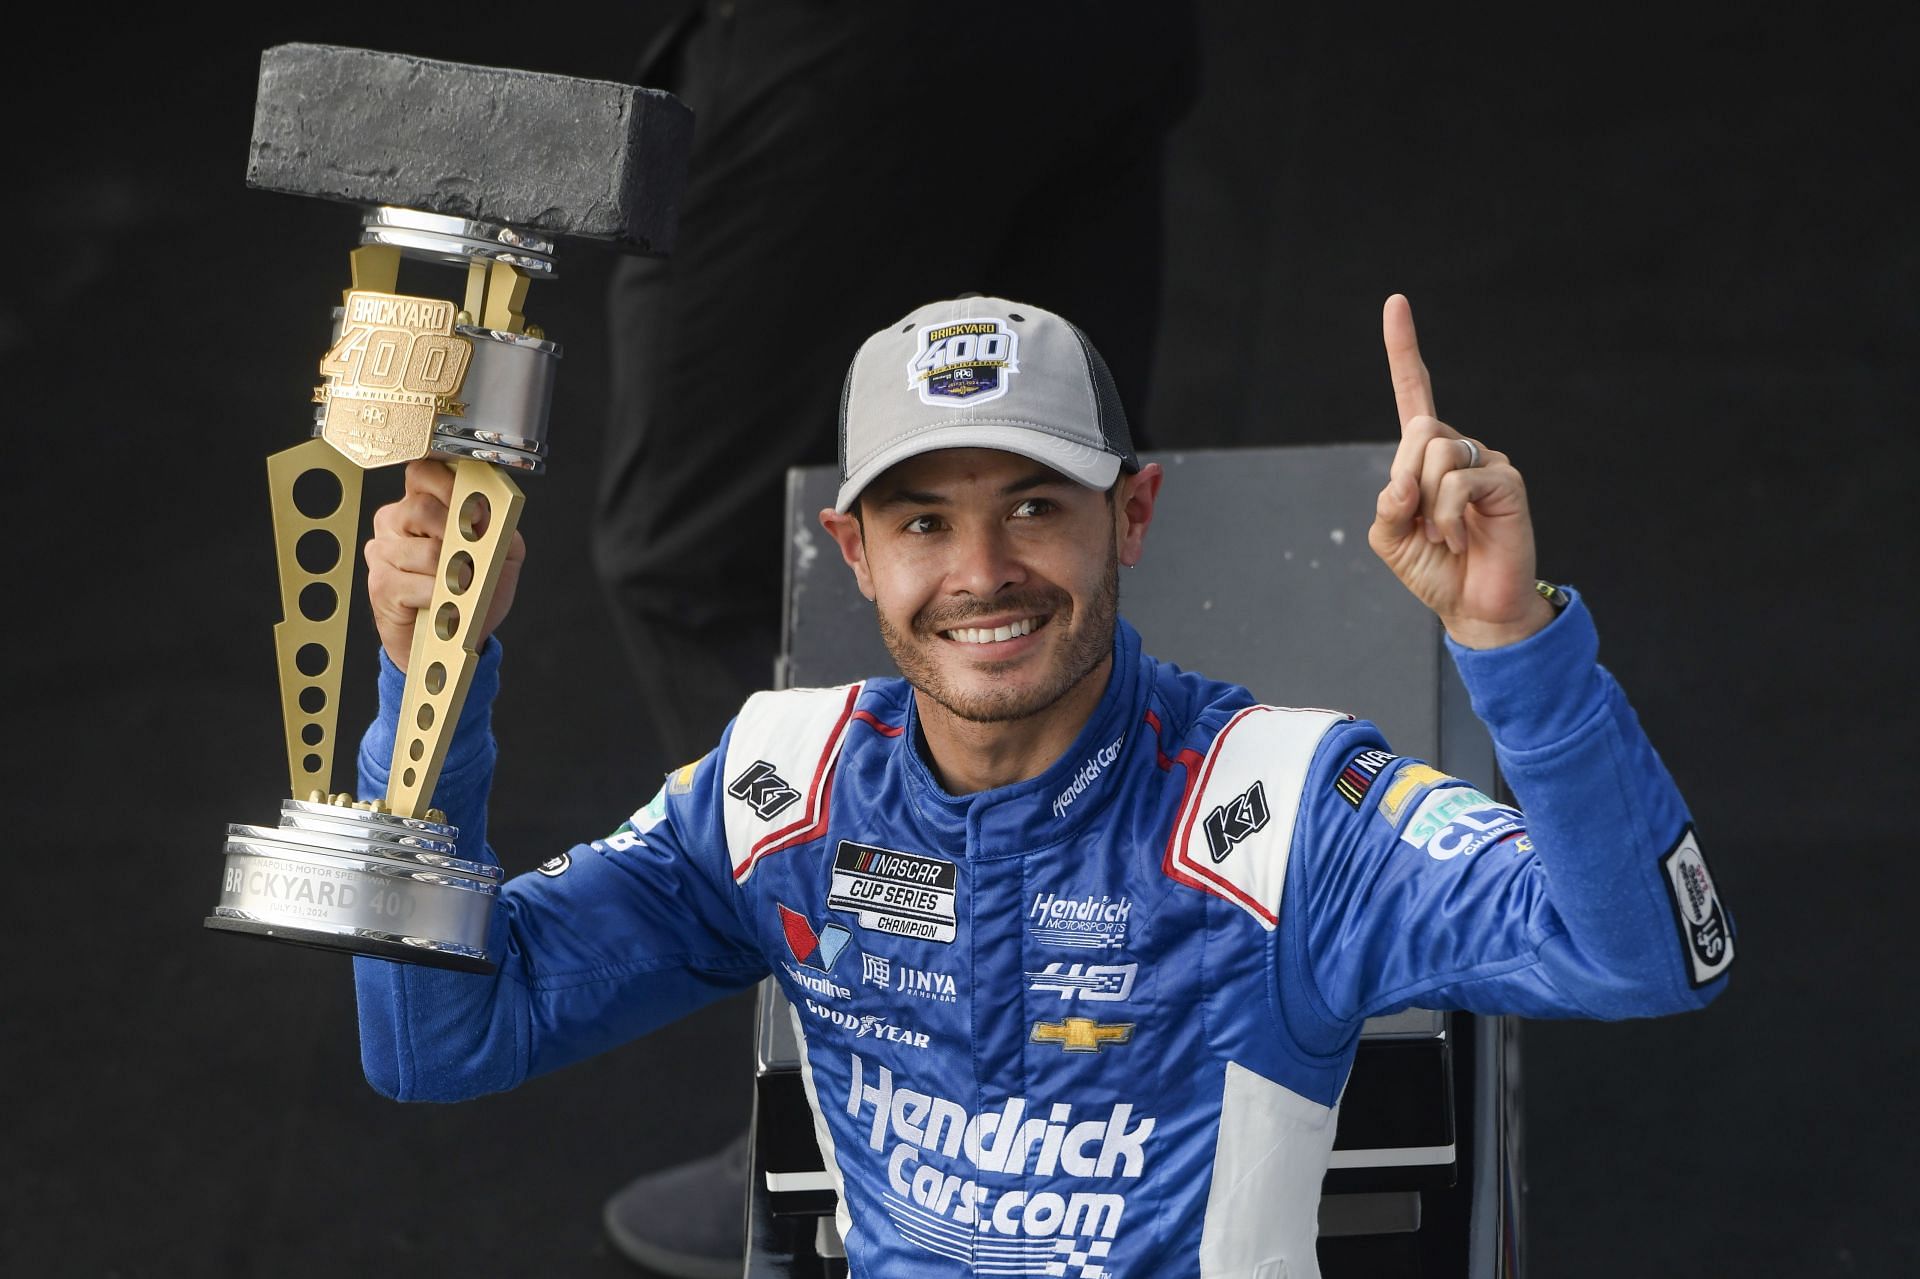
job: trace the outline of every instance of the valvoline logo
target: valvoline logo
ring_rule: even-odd
[[[852,937],[846,926],[831,922],[816,932],[806,917],[780,903],[776,903],[788,948],[799,963],[823,972],[830,971]]]

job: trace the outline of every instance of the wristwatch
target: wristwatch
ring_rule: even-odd
[[[1564,610],[1571,601],[1571,597],[1558,585],[1544,580],[1536,579],[1535,586],[1536,592],[1553,607],[1556,613]]]

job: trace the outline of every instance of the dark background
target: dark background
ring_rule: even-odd
[[[1917,248],[1911,199],[1913,20],[1676,21],[1561,27],[1219,4],[1205,8],[1202,93],[1170,153],[1168,286],[1150,416],[1161,447],[1383,439],[1396,430],[1377,333],[1380,300],[1397,289],[1413,298],[1443,417],[1511,452],[1530,478],[1546,574],[1583,587],[1601,623],[1604,651],[1687,793],[1742,946],[1730,993],[1701,1016],[1616,1026],[1536,1023],[1526,1032],[1531,1244],[1535,1275],[1895,1275],[1920,1269],[1913,1071],[1920,1039],[1901,984],[1914,967],[1910,661],[1898,620],[1911,607]],[[348,208],[247,191],[242,181],[259,49],[297,38],[620,79],[661,14],[606,5],[493,24],[441,8],[381,19],[147,12],[143,32],[84,25],[13,51],[7,249],[0,312],[11,464],[0,471],[11,567],[4,739],[12,784],[0,1092],[0,1270],[10,1274],[626,1273],[598,1232],[600,1200],[629,1176],[717,1146],[737,1125],[748,1098],[747,1016],[733,1004],[506,1096],[443,1109],[390,1105],[360,1082],[345,960],[204,933],[225,822],[269,822],[284,786],[270,636],[277,615],[262,457],[304,438],[308,391],[357,224]],[[586,535],[608,357],[599,314],[608,256],[572,247],[528,309],[566,347],[549,476],[528,483],[531,563],[512,625],[494,839],[511,871],[611,826],[653,791],[659,766],[587,564]],[[353,639],[361,681],[343,728],[369,706],[374,641],[363,623]],[[987,57],[999,18],[968,15]],[[366,509],[398,489],[377,473]]]

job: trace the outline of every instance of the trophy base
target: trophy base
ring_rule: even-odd
[[[213,929],[409,963],[481,973],[495,970],[487,948],[493,906],[504,873],[497,867],[454,857],[457,829],[440,823],[340,804],[286,800],[279,828],[229,825],[220,900],[204,923]]]
[[[206,928],[332,951],[363,955],[419,965],[489,975],[497,966],[486,959],[439,948],[427,940],[374,936],[363,933],[344,935],[308,928],[211,915],[202,922]]]

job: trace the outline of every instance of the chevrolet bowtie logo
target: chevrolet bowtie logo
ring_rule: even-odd
[[[1032,1027],[1031,1042],[1060,1044],[1066,1052],[1091,1053],[1097,1052],[1107,1044],[1129,1042],[1134,1023],[1102,1024],[1088,1018],[1069,1017],[1062,1022],[1038,1022]]]

